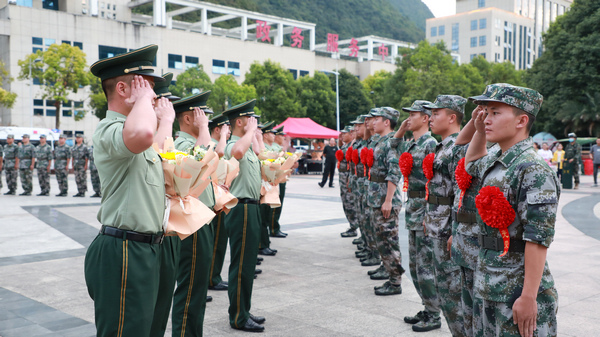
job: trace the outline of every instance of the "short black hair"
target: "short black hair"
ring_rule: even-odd
[[[526,126],[526,130],[528,134],[531,130],[536,118],[533,114],[524,111],[524,110],[514,107],[513,106],[513,111],[517,117],[524,114],[528,116],[528,122]]]

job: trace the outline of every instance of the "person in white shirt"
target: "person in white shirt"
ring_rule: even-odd
[[[537,152],[540,157],[545,160],[548,165],[551,165],[552,157],[553,159],[553,154],[551,150],[550,151],[548,145],[545,141],[542,145],[542,149]]]

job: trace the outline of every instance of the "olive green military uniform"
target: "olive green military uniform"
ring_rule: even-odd
[[[62,195],[66,195],[68,191],[68,164],[69,160],[72,156],[71,147],[64,145],[56,145],[54,151],[54,165],[55,173],[59,187],[60,193]]]
[[[261,238],[259,246],[259,249],[270,248],[270,241],[269,236],[273,236],[280,231],[280,227],[278,221],[278,213],[280,217],[282,206],[274,208],[267,204],[260,204],[261,220]],[[273,142],[271,145],[265,144],[266,150],[275,152],[279,152],[283,149],[277,143]],[[282,193],[285,194],[285,183],[279,185],[279,197],[281,204],[283,201]],[[281,189],[283,184],[283,190]]]
[[[4,146],[0,145],[0,163],[2,163],[2,167],[0,167],[0,189],[1,189],[3,185],[2,180],[2,172],[4,163],[3,162],[4,153],[3,152],[3,147]]]
[[[87,177],[86,164],[89,157],[87,145],[83,144],[75,145],[72,149],[73,165],[78,192],[78,195],[84,195],[87,190]]]
[[[239,161],[240,172],[238,176],[232,183],[230,192],[238,198],[238,203],[225,217],[225,224],[230,242],[230,250],[231,254],[228,283],[228,292],[230,304],[229,309],[230,325],[235,328],[242,328],[249,318],[254,277],[260,237],[261,216],[259,208],[260,190],[261,186],[260,163],[257,156],[250,147]],[[240,138],[232,135],[225,148],[225,158],[229,160],[232,156],[231,152],[234,145]],[[229,110],[234,110],[238,107],[234,107]]]
[[[98,171],[95,164],[93,153],[93,147],[91,147],[89,153],[89,167],[92,186],[95,193],[95,196],[101,196],[101,192],[100,179],[98,173]]]
[[[9,187],[9,192],[6,194],[15,194],[17,187],[17,180],[18,172],[16,166],[16,161],[18,153],[18,145],[14,144],[4,146],[4,164],[5,176],[8,189]]]
[[[50,145],[46,143],[45,145],[38,145],[36,148],[36,165],[39,183],[41,190],[41,195],[48,195],[50,191],[50,173],[48,167],[52,159],[52,149]]]
[[[286,189],[286,182],[279,183],[279,196],[281,207],[271,208],[271,213],[269,221],[269,231],[271,236],[275,236],[277,234],[281,233],[281,226],[279,221],[280,219],[283,207]],[[274,151],[279,152],[284,149],[277,143],[273,142],[272,147]]]
[[[19,165],[21,184],[25,194],[29,195],[32,191],[32,178],[33,170],[31,166],[33,161],[35,160],[35,146],[30,143],[26,145],[24,143],[18,150]]]

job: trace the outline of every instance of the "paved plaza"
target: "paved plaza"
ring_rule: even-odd
[[[373,267],[362,267],[354,255],[355,246],[338,234],[348,227],[343,213],[338,188],[319,188],[319,176],[293,176],[288,184],[282,217],[282,230],[290,234],[287,239],[272,238],[272,247],[279,251],[276,257],[267,257],[260,267],[263,271],[255,281],[252,302],[252,314],[266,317],[264,336],[451,336],[445,322],[440,330],[419,334],[412,332],[410,325],[403,323],[402,317],[414,314],[422,308],[408,274],[403,279],[403,295],[380,297],[373,295],[373,287],[383,282],[370,280],[365,273]],[[68,197],[54,197],[58,190],[54,175],[50,197],[0,196],[0,336],[76,336],[95,336],[93,304],[87,293],[83,272],[83,262],[86,249],[98,232],[100,225],[96,218],[101,199],[91,198],[73,198],[77,188],[71,174]],[[600,302],[600,188],[591,188],[592,177],[583,176],[581,190],[562,191],[554,240],[547,257],[559,291],[559,336],[596,336],[600,327],[600,323],[595,316]],[[227,311],[228,305],[227,292],[209,291],[214,300],[207,305],[204,330],[206,336],[249,335],[229,328]],[[402,213],[400,234],[404,268],[408,270],[407,238]],[[227,278],[228,254],[222,277]],[[34,175],[34,195],[40,192]],[[8,191],[5,184],[1,193]]]

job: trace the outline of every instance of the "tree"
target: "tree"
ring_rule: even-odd
[[[384,70],[380,70],[371,75],[367,76],[362,82],[364,89],[365,94],[369,97],[371,101],[374,106],[392,106],[386,99],[385,94],[385,88],[393,74]]]
[[[8,85],[13,79],[9,76],[9,72],[6,69],[4,63],[0,60],[0,105],[4,106],[8,108],[12,108],[17,96],[17,94],[9,91],[3,88],[3,84],[6,82]]]
[[[203,69],[203,65],[197,65],[197,66],[188,68],[177,76],[175,85],[170,86],[170,92],[174,95],[184,98],[193,94],[202,92],[213,89],[213,85],[209,77]]]
[[[62,103],[69,102],[69,93],[77,93],[78,89],[89,84],[89,77],[88,73],[85,69],[86,65],[86,55],[80,48],[65,44],[53,44],[45,51],[39,50],[35,53],[27,55],[25,59],[17,61],[21,69],[19,80],[36,78],[40,80],[42,88],[42,98],[52,100],[56,109],[55,129],[60,129],[60,120]],[[75,115],[75,120],[81,120],[85,115]]]
[[[593,0],[579,0],[573,2],[570,10],[556,20],[544,36],[545,51],[534,63],[532,67],[525,76],[525,82],[531,87],[539,91],[544,97],[544,102],[536,122],[547,131],[567,134],[568,132],[579,131],[595,136],[600,130],[600,96],[596,93],[600,92],[600,47],[600,2]]]
[[[358,115],[368,113],[372,106],[370,101],[364,92],[362,84],[358,78],[345,69],[341,69],[339,72],[339,93],[340,129],[353,120],[355,120]],[[335,74],[328,74],[331,84],[333,90],[335,90]]]
[[[301,106],[306,107],[307,116],[316,122],[327,127],[332,128],[336,128],[336,118],[335,114],[336,108],[336,95],[331,85],[330,80],[327,75],[316,71],[313,77],[308,76],[304,76],[299,79],[298,96]]]
[[[255,86],[257,97],[257,102],[256,106],[260,109],[264,120],[274,121],[280,123],[288,117],[304,117],[306,113],[306,108],[302,106],[297,98],[297,91],[298,83],[293,78],[292,74],[281,66],[281,65],[270,60],[266,60],[262,65],[255,61],[250,68],[250,72],[246,74],[244,84]]]
[[[92,108],[92,113],[101,120],[105,118],[108,107],[107,100],[102,88],[101,80],[97,77],[90,73],[89,72],[90,80],[90,87],[91,91],[90,100],[90,105]]]
[[[238,84],[233,75],[223,75],[216,79],[213,87],[213,91],[208,101],[208,106],[212,108],[216,115],[230,107],[250,100],[256,98],[256,89],[251,85],[244,84],[242,85]]]

